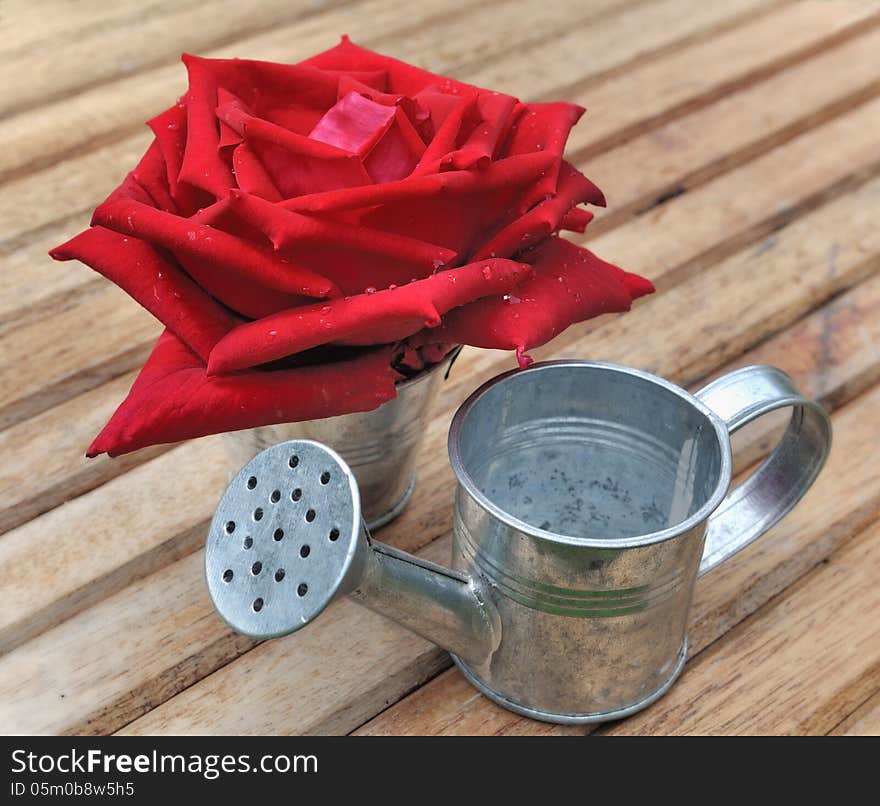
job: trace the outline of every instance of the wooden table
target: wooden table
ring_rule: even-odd
[[[53,264],[44,253],[86,225],[91,209],[117,184],[149,142],[143,121],[169,104],[185,86],[179,51],[293,61],[332,45],[342,31],[363,44],[438,71],[529,99],[569,99],[591,110],[572,135],[568,155],[605,189],[610,202],[584,239],[603,256],[654,279],[659,291],[628,314],[573,327],[535,357],[586,357],[634,364],[693,388],[719,372],[756,361],[780,365],[832,411],[836,446],[819,482],[793,513],[767,536],[699,581],[690,625],[691,659],[673,692],[635,718],[599,728],[597,733],[877,733],[880,729],[880,450],[880,6],[872,0],[591,0],[421,0],[263,0],[259,13],[238,0],[82,2],[4,0],[0,49],[8,81],[0,102],[2,260],[0,318],[0,729],[9,733],[585,733],[522,719],[491,704],[464,681],[443,651],[349,601],[338,602],[306,631],[261,645],[230,632],[213,613],[204,585],[202,548],[207,524],[226,479],[225,459],[217,437],[148,450],[118,460],[84,460],[84,448],[124,395],[160,326],[125,295],[80,264]],[[443,446],[452,411],[477,384],[513,365],[508,354],[468,349],[445,386],[424,445],[418,489],[405,515],[381,531],[381,539],[432,558],[448,558],[453,482]],[[739,441],[743,467],[768,448],[763,430]]]

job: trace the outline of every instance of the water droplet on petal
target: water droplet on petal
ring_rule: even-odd
[[[272,329],[274,330],[269,330],[267,334],[267,338],[270,340],[274,340],[277,335],[277,330]]]
[[[492,275],[491,268],[490,266],[484,266],[482,270],[482,274],[486,280],[491,279]]]
[[[372,286],[369,286],[365,288],[365,293],[367,294],[371,294],[376,293],[376,288]]]
[[[559,283],[563,283],[564,282],[564,278],[562,276],[558,276],[557,279],[557,280]]]
[[[331,306],[327,305],[326,305],[321,308],[321,312],[324,314],[330,314],[332,310]]]
[[[433,266],[435,270],[436,270],[444,266],[444,261],[440,259],[434,259],[433,262]]]
[[[391,284],[388,286],[388,290],[393,290],[399,287],[395,284]]]

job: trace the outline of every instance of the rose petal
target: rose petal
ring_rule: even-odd
[[[213,263],[217,268],[229,270],[245,278],[253,278],[258,284],[286,292],[314,297],[339,296],[339,290],[331,281],[283,258],[279,258],[271,251],[215,228],[157,210],[138,201],[121,197],[107,200],[94,212],[93,221],[117,232],[143,238],[171,250],[182,260],[189,257]]]
[[[174,208],[164,207],[185,216],[189,215],[199,208],[211,203],[213,196],[185,182],[179,180],[187,138],[187,112],[184,104],[179,102],[147,122],[155,135],[162,158],[167,185],[174,203]]]
[[[563,216],[559,226],[563,229],[576,232],[583,233],[588,225],[593,219],[594,215],[589,211],[577,207],[573,207]]]
[[[304,243],[324,243],[357,251],[358,255],[371,254],[411,264],[410,270],[434,269],[438,260],[442,264],[450,264],[456,257],[456,253],[435,244],[363,226],[356,227],[330,219],[303,215],[247,194],[233,192],[229,198],[230,208],[269,239],[277,250],[289,250]],[[332,266],[327,266],[341,288],[352,284],[339,279]],[[363,287],[364,275],[360,272],[356,280],[358,288]],[[373,283],[381,282],[381,278],[371,277]]]
[[[134,191],[130,180],[134,181],[140,189],[146,193],[146,197],[141,197],[144,202],[165,211],[174,212],[177,208],[168,184],[160,148],[158,142],[154,139],[136,167],[130,173],[123,182],[120,191],[120,195]]]
[[[442,170],[450,170],[455,168],[450,159],[445,165],[442,159],[455,150],[465,119],[474,113],[477,103],[477,93],[464,96],[452,96],[440,93],[432,92],[427,95],[432,107],[432,120],[435,126],[435,133],[416,167],[412,170],[414,175],[428,175],[437,173]],[[437,98],[445,99],[438,110]]]
[[[187,69],[189,80],[189,90],[187,94],[187,140],[179,179],[204,190],[217,198],[222,198],[235,183],[230,167],[221,159],[219,145],[219,129],[215,111],[218,101],[216,80],[202,59],[185,54],[182,58]]]
[[[255,117],[263,119],[297,134],[306,135],[325,112],[337,100],[340,80],[349,76],[380,91],[387,87],[387,73],[383,69],[343,72],[316,68],[303,64],[288,64],[246,59],[210,59],[188,56],[189,61],[198,61],[201,68],[212,76],[219,90],[218,99],[222,104],[224,93],[234,94]]]
[[[511,127],[504,153],[510,155],[533,153],[537,151],[544,151],[561,159],[571,129],[580,119],[586,111],[584,107],[566,102],[552,102],[548,103],[533,103],[523,104],[516,120]]]
[[[571,129],[586,111],[583,107],[564,102],[522,104],[518,111],[518,115],[511,127],[502,153],[509,156],[539,152],[547,153],[554,157],[554,170],[548,171],[543,180],[536,189],[542,195],[554,192],[566,142]]]
[[[280,206],[285,209],[308,213],[333,212],[398,203],[405,205],[414,200],[439,194],[451,196],[455,204],[460,196],[471,193],[489,192],[499,190],[520,190],[530,197],[532,181],[553,165],[554,157],[548,154],[536,153],[503,159],[494,163],[484,171],[455,171],[425,176],[412,176],[395,182],[323,192],[317,192],[283,201]]]
[[[595,204],[604,203],[604,197],[597,187],[579,171],[565,161],[561,174],[556,193],[534,207],[523,215],[516,218],[479,249],[473,257],[478,260],[491,255],[509,257],[532,246],[559,228],[565,215],[577,204],[587,202]]]
[[[283,197],[257,155],[253,151],[248,143],[243,142],[233,150],[233,166],[239,188],[244,191],[271,202],[281,201]]]
[[[370,151],[364,160],[365,169],[375,183],[384,183],[394,181],[409,175],[418,163],[425,150],[424,143],[401,107],[397,107],[391,125]]]
[[[462,304],[489,295],[502,294],[520,284],[533,271],[529,265],[506,260],[487,260],[443,272],[397,288],[334,300],[326,303],[291,309],[236,328],[221,340],[212,351],[208,366],[209,374],[229,372],[266,363],[328,343],[367,345],[385,343],[402,339],[424,328],[438,325],[443,315]]]
[[[404,62],[355,45],[344,35],[338,45],[300,63],[303,65],[345,72],[379,70],[385,71],[389,77],[387,92],[398,93],[412,97],[428,86],[438,85],[446,92],[454,94],[475,90],[472,86],[443,76],[438,75]]]
[[[310,193],[362,186],[370,184],[370,178],[357,156],[278,128],[264,121],[255,118],[245,129],[245,139],[265,167],[283,197],[287,199]]]
[[[101,453],[117,456],[149,445],[174,442],[211,434],[265,425],[315,419],[357,411],[368,411],[395,397],[395,380],[399,377],[390,366],[391,347],[381,347],[345,361],[271,372],[254,371],[230,376],[208,377],[201,359],[169,330],[161,336],[126,398],[90,447],[87,456],[95,456]]]
[[[534,265],[535,274],[511,292],[508,299],[497,297],[482,299],[452,311],[444,320],[442,327],[423,337],[432,341],[443,340],[485,348],[516,350],[521,364],[526,365],[530,360],[524,352],[548,342],[570,325],[601,314],[628,310],[633,299],[653,291],[651,282],[603,261],[587,250],[557,237],[549,237],[523,258]]]
[[[445,153],[437,155],[433,162],[426,164],[424,160],[418,165],[419,173],[444,170],[468,170],[476,167],[483,168],[487,167],[500,148],[513,122],[513,112],[518,102],[514,97],[498,93],[481,93],[475,97],[473,105],[465,111],[458,134],[458,139],[462,139],[462,130],[469,112],[474,118],[467,127],[471,130],[464,136],[460,146]]]
[[[309,134],[310,138],[363,157],[371,150],[391,125],[396,113],[396,107],[374,102],[356,92],[349,92],[325,113]]]
[[[176,265],[147,243],[136,238],[128,238],[99,226],[82,232],[66,243],[52,250],[51,256],[58,260],[78,259],[118,285],[163,323],[205,361],[218,340],[241,321],[219,305],[201,289]]]

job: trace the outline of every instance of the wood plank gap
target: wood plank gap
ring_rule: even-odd
[[[229,45],[244,37],[257,36],[288,25],[292,25],[326,12],[352,5],[357,5],[358,0],[327,0],[326,5],[315,5],[308,9],[297,8],[292,15],[285,15],[263,24],[259,24],[260,14],[254,14],[250,17],[256,24],[252,26],[243,26],[223,36],[200,45],[198,51],[212,50]],[[2,114],[6,117],[11,117],[81,93],[119,79],[120,75],[109,75],[77,85],[74,92],[68,88],[25,102],[21,102],[4,109]],[[125,73],[126,79],[172,63],[179,58],[179,54],[173,58],[166,57],[146,60],[135,69]],[[488,2],[503,2],[503,0],[484,0]]]
[[[565,95],[580,92],[605,80],[616,77],[631,70],[645,66],[682,48],[706,41],[778,11],[783,8],[801,0],[773,0],[764,6],[746,10],[739,14],[683,36],[676,40],[668,42],[638,54],[632,58],[589,76],[554,89],[552,93]],[[556,100],[551,93],[543,93],[535,100],[544,101]]]
[[[869,101],[880,95],[880,78],[841,98],[837,99],[807,115],[742,147],[703,165],[693,171],[654,189],[650,193],[622,205],[617,205],[592,222],[588,231],[590,239],[619,226],[631,218],[640,216],[703,184],[789,142],[804,133],[832,120]]]
[[[0,431],[43,412],[79,394],[90,390],[116,378],[143,364],[151,351],[154,339],[133,346],[104,360],[79,373],[67,375],[56,382],[17,399],[4,407],[0,407]]]
[[[811,542],[794,549],[797,528],[817,529],[805,523],[805,519],[821,520],[826,509],[813,494],[768,536],[746,548],[740,557],[724,564],[698,582],[689,628],[690,647],[689,664],[706,648],[723,638],[772,600],[779,601],[791,587],[831,557],[842,552],[878,521],[880,498],[875,494],[855,509],[832,517]],[[482,697],[465,680],[457,669],[451,668],[433,681],[432,688],[416,692],[412,703],[401,702],[385,711],[386,715],[368,721],[357,730],[368,733],[412,733],[420,721],[415,712],[432,712],[432,703],[437,703],[436,711],[414,732],[421,732],[431,726],[443,732],[450,719],[467,711],[472,722],[464,726],[464,732],[531,734],[537,733],[578,735],[612,731],[626,721],[606,725],[564,726],[542,724],[507,712]],[[880,390],[874,388],[857,397],[832,414],[833,422],[851,422],[866,406],[875,410],[880,403]],[[769,566],[749,571],[756,564]],[[763,554],[769,557],[759,561],[754,558]],[[662,708],[662,700],[653,708]]]
[[[735,363],[761,361],[780,363],[780,357],[786,357],[783,363],[813,360],[815,338],[821,338],[821,329],[833,321],[836,360],[844,363],[834,372],[834,382],[853,391],[857,391],[857,386],[849,386],[849,376],[859,370],[862,361],[877,365],[876,352],[872,350],[868,341],[873,341],[859,320],[859,316],[864,317],[871,309],[870,300],[875,299],[880,291],[880,285],[875,277],[870,279],[873,291],[859,312],[850,316],[845,306],[838,305],[838,310],[834,317],[820,319],[815,314],[804,321],[809,326],[793,327],[792,338],[798,337],[790,343],[785,337],[776,338],[769,353],[766,348],[755,349],[737,359]],[[827,529],[816,535],[814,545],[799,547],[800,555],[809,566],[831,546],[841,542],[866,522],[876,517],[878,510],[877,504],[880,500],[873,493],[870,497],[866,495],[863,505],[842,513],[830,513]],[[699,623],[693,630],[695,644],[699,645],[702,636],[708,639],[729,619],[737,620],[747,615],[748,603],[726,599],[718,612],[702,604]],[[749,580],[746,585],[739,581],[727,585],[754,597],[769,596],[777,590],[778,577],[769,580],[763,579]],[[813,394],[817,387],[816,366],[810,365],[796,373],[800,385],[806,394]],[[785,523],[777,529],[777,540],[772,543],[779,546],[779,550],[790,544],[791,538],[782,536],[804,524],[801,518]],[[688,379],[699,377],[699,373],[691,373],[681,366],[672,373],[668,366],[663,374],[671,375],[676,382],[690,383]],[[859,345],[858,351],[859,361],[838,353],[854,343]],[[448,552],[448,534],[427,548],[440,555],[442,545]],[[787,560],[778,565],[783,575],[793,573]],[[851,301],[857,305],[862,290],[857,288],[851,293]],[[732,568],[715,572],[715,582],[725,574],[730,577]],[[279,651],[266,649],[266,653],[275,657]],[[800,239],[792,235],[789,240],[795,245]],[[859,405],[858,412],[864,407]],[[411,549],[417,546],[405,546]],[[841,417],[839,412],[834,416]]]
[[[846,175],[829,185],[779,210],[755,224],[718,241],[708,248],[699,252],[667,272],[656,284],[660,291],[676,286],[699,271],[741,250],[788,225],[803,215],[860,187],[880,172],[880,158]],[[116,355],[80,374],[67,376],[54,383],[15,400],[0,409],[0,430],[44,411],[70,397],[121,375],[134,368],[146,358],[153,343],[152,339]]]
[[[75,144],[68,148],[36,157],[9,169],[0,171],[0,186],[38,171],[58,164],[69,158],[86,154],[105,146],[119,142],[137,131],[144,125],[139,121],[108,129],[91,138],[87,145]],[[420,30],[439,19],[446,21],[454,20],[472,13],[473,6],[465,6],[442,10],[410,26],[405,26],[389,35],[365,38],[356,42],[367,47],[381,48],[381,43],[387,41],[391,43],[410,32]],[[113,82],[118,76],[112,76],[81,85],[74,93],[60,93],[57,97],[45,99],[37,103],[23,106],[9,113],[7,117],[26,113],[37,107],[80,95]],[[295,25],[305,19],[358,2],[358,0],[343,0],[335,4],[314,9],[311,13],[297,18],[295,23],[290,20],[286,24]],[[234,43],[242,38],[238,33],[219,41],[199,48],[200,53],[210,52]],[[173,65],[175,59],[168,59],[152,63],[127,74],[123,78],[128,79],[163,66]],[[264,33],[275,31],[278,26],[270,25],[252,32],[245,32],[249,38]],[[480,9],[504,4],[508,0],[482,0]],[[486,59],[473,61],[475,66],[495,58],[498,54],[490,54]],[[619,12],[622,6],[605,10],[606,14]],[[599,18],[605,14],[598,14],[585,19]],[[556,35],[559,30],[555,30],[546,36]],[[650,0],[638,0],[645,3]]]
[[[751,227],[736,233],[682,263],[665,275],[657,285],[658,291],[676,286],[700,271],[795,223],[803,216],[834,200],[842,197],[865,185],[880,174],[880,158],[877,160],[843,177],[837,181],[766,218]]]
[[[0,186],[42,169],[55,165],[70,157],[85,155],[98,148],[116,143],[138,130],[141,124],[133,123],[107,130],[91,138],[87,144],[77,144],[60,151],[38,156],[12,168],[0,172]],[[605,9],[596,14],[578,17],[577,25],[599,21],[630,11],[634,5],[628,4]],[[365,38],[360,44],[381,49],[384,42],[393,43],[400,35],[412,30],[421,30],[424,26],[423,21],[415,25],[392,34]],[[489,53],[484,58],[471,60],[446,69],[447,73],[473,70],[497,60],[499,53]],[[444,21],[466,15],[472,11],[472,6],[439,12],[428,19],[433,20],[440,19]],[[701,32],[697,32],[661,46],[672,51],[683,43],[691,44],[690,39]],[[539,45],[559,34],[562,29],[555,29],[539,37],[534,37],[534,44]],[[767,12],[773,11],[798,0],[774,0]],[[68,97],[73,97],[110,82],[112,80],[94,82],[94,86],[85,87]],[[739,24],[751,21],[754,10],[739,15],[733,18]],[[707,28],[722,33],[735,27],[721,22]],[[501,4],[506,0],[492,0],[482,6]],[[649,0],[637,0],[636,6],[647,4]],[[140,70],[126,74],[125,78],[136,76]],[[616,74],[613,69],[596,75]],[[631,60],[634,67],[639,62]],[[534,46],[526,39],[529,47]],[[554,95],[554,90],[546,94]]]
[[[878,686],[874,693],[856,707],[848,716],[843,719],[829,731],[829,735],[865,735],[876,736],[880,735],[880,686]]]
[[[669,108],[628,125],[575,151],[569,156],[570,160],[586,160],[614,147],[618,147],[643,134],[710,104],[727,95],[745,88],[847,41],[872,30],[880,24],[880,12],[844,28],[821,40],[816,41],[780,58],[763,64]],[[559,88],[559,92],[568,94],[584,89],[577,85]],[[584,82],[588,86],[593,82],[590,77]]]

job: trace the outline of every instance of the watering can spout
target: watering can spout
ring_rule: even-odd
[[[486,660],[500,643],[500,619],[479,582],[467,576],[371,540],[361,516],[358,485],[349,467],[339,455],[319,442],[295,440],[273,446],[254,457],[230,483],[215,512],[206,546],[206,578],[213,603],[223,619],[236,631],[257,638],[278,637],[296,631],[315,619],[333,599],[346,595],[366,607],[392,619],[475,666]]]
[[[494,607],[487,598],[481,585],[467,576],[377,542],[371,542],[360,581],[349,594],[352,599],[374,611],[388,617],[470,663],[478,665],[486,660],[500,643],[500,624]]]

